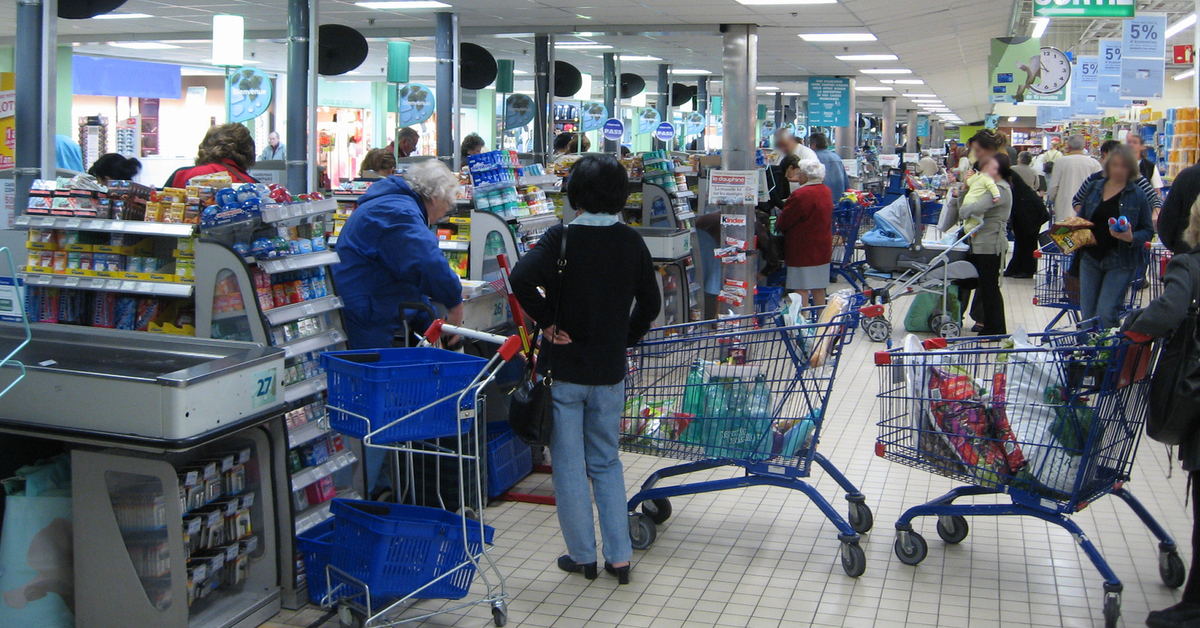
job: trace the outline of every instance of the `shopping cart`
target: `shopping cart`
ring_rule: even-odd
[[[1040,260],[1035,276],[1035,294],[1033,300],[1035,306],[1051,308],[1060,310],[1048,324],[1044,331],[1049,332],[1065,324],[1077,327],[1080,322],[1080,281],[1078,276],[1072,276],[1069,272],[1072,262],[1072,254],[1062,253],[1056,244],[1050,243],[1035,251],[1033,256]],[[1124,312],[1139,308],[1143,302],[1143,291],[1132,289],[1127,292],[1123,306]],[[1149,266],[1153,248],[1147,245],[1146,257],[1143,261],[1143,267]],[[1135,277],[1133,289],[1140,280]]]
[[[1104,578],[1106,626],[1115,627],[1119,613],[1122,584],[1097,549],[1070,516],[1107,494],[1115,494],[1129,505],[1160,542],[1160,574],[1164,583],[1173,588],[1184,584],[1185,571],[1174,541],[1126,488],[1146,414],[1152,344],[1136,344],[1125,336],[1101,337],[1096,330],[1035,334],[1033,340],[1023,340],[1021,332],[1000,348],[986,340],[926,340],[923,345],[876,353],[880,384],[881,416],[876,452],[880,457],[966,483],[939,498],[907,510],[896,523],[895,555],[905,564],[916,565],[927,556],[928,545],[911,523],[918,516],[937,516],[937,534],[950,545],[960,543],[968,536],[967,516],[1031,516],[1067,529]],[[1012,503],[954,504],[960,497],[995,496],[1007,492]]]
[[[506,592],[503,575],[487,550],[495,531],[483,521],[483,501],[486,490],[481,471],[479,427],[475,419],[482,404],[479,392],[493,381],[500,369],[523,348],[517,335],[506,338],[435,322],[426,333],[422,347],[358,351],[326,352],[321,361],[329,376],[328,414],[331,428],[345,435],[361,438],[364,447],[381,449],[405,458],[411,479],[414,455],[457,459],[458,494],[462,507],[457,513],[435,508],[335,499],[332,508],[335,522],[329,561],[325,568],[323,607],[336,606],[343,626],[378,628],[413,622],[480,604],[491,605],[495,626],[504,626],[507,620]],[[433,348],[444,333],[499,344],[499,351],[490,360]],[[406,618],[399,618],[416,599],[465,599],[476,573],[482,578],[486,591],[482,597]],[[458,440],[453,450],[423,441],[449,437]],[[318,575],[310,574],[309,587],[317,586]]]
[[[1148,250],[1146,267],[1144,272],[1139,274],[1134,285],[1135,290],[1147,290],[1143,301],[1147,304],[1162,295],[1163,289],[1163,276],[1165,275],[1167,266],[1173,257],[1173,252],[1161,243],[1156,241],[1151,244]]]
[[[860,230],[867,208],[857,204],[843,203],[833,212],[832,218],[833,240],[832,262],[830,268],[832,281],[842,276],[857,292],[866,288],[866,280],[863,274],[864,260],[857,259],[858,255],[856,244],[860,234]]]
[[[626,382],[626,407],[621,427],[621,444],[624,451],[690,462],[655,471],[629,501],[631,538],[634,549],[648,549],[657,540],[657,527],[672,515],[671,497],[755,486],[776,486],[800,491],[809,497],[837,528],[843,568],[850,577],[859,577],[866,568],[859,535],[870,530],[874,519],[862,493],[816,449],[843,347],[850,341],[857,323],[856,308],[848,304],[843,313],[821,317],[822,308],[810,308],[801,313],[804,323],[792,326],[759,325],[756,317],[716,320],[717,332],[712,325],[656,330],[629,352],[630,370]],[[815,488],[805,481],[815,461],[847,492],[849,515],[847,522]],[[665,479],[727,466],[743,467],[743,476],[670,486],[656,486]]]

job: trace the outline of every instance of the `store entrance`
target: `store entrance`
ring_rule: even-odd
[[[358,176],[360,162],[372,143],[372,111],[363,109],[330,107],[319,107],[317,122],[318,144],[318,166],[324,168],[331,186],[350,181]]]

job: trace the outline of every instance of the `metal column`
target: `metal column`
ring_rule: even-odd
[[[700,134],[696,140],[696,148],[701,151],[705,150],[705,138],[707,129],[708,117],[708,105],[709,99],[708,90],[709,84],[708,77],[699,77],[697,84],[697,111],[703,118],[703,123]]]
[[[835,137],[836,151],[842,159],[851,159],[855,158],[857,143],[857,132],[858,126],[856,100],[856,81],[855,77],[849,77],[848,99],[849,103],[849,126],[835,128]]]
[[[453,163],[453,167],[457,171],[461,157],[457,149],[458,143],[457,132],[460,127],[454,119],[459,109],[458,53],[459,43],[458,22],[457,15],[449,12],[437,12],[436,17],[435,48],[437,59],[436,76],[437,156],[447,162]]]
[[[308,71],[304,79],[307,83],[307,111],[314,113],[305,117],[307,127],[306,166],[308,181],[307,189],[311,191],[320,190],[320,179],[317,161],[318,147],[317,120],[318,98],[317,89],[318,85],[319,51],[319,6],[317,0],[308,0],[309,13],[308,36],[310,44],[308,48]]]
[[[755,132],[758,34],[756,25],[737,24],[733,25],[722,25],[723,41],[723,83],[722,88],[723,134],[722,165],[725,170],[749,170],[754,168],[756,151]]]
[[[1200,107],[1200,77],[1194,74],[1191,80],[1192,84],[1193,102],[1193,107]],[[1193,26],[1194,38],[1194,50],[1200,51],[1200,25]],[[1196,0],[1194,10],[1197,14],[1200,14],[1200,0]],[[1193,68],[1200,68],[1194,61]]]
[[[881,126],[882,141],[881,154],[891,155],[895,153],[896,141],[896,124],[897,102],[896,97],[883,97],[883,112]]]
[[[783,108],[783,96],[781,92],[776,92],[774,100],[774,121],[776,129],[781,128],[784,123]]]
[[[15,152],[15,183],[14,214],[22,214],[28,205],[28,192],[34,179],[55,177],[55,150],[57,43],[57,0],[18,0],[16,16],[16,36],[14,52],[15,82],[15,126],[17,133]]]
[[[535,112],[533,133],[535,158],[546,164],[551,147],[554,128],[551,112],[554,97],[553,93],[554,81],[554,35],[541,34],[535,36],[535,91],[534,96]]]
[[[604,103],[610,118],[620,118],[619,111],[620,93],[620,74],[619,59],[616,53],[604,53],[603,57],[604,77]],[[604,139],[604,152],[613,153],[620,159],[620,140],[610,140]]]
[[[910,108],[907,112],[907,122],[906,145],[905,152],[912,153],[918,152],[918,140],[917,136],[918,116],[918,111]]]
[[[286,133],[286,157],[287,187],[294,194],[308,193],[307,160],[307,101],[309,46],[309,0],[289,0],[288,11],[288,43]]]
[[[671,103],[672,93],[670,79],[669,64],[658,64],[658,99],[656,109],[660,116],[661,121],[673,124],[673,120]],[[656,150],[666,149],[671,150],[671,144],[667,142],[663,142],[655,138],[653,141],[653,145]]]

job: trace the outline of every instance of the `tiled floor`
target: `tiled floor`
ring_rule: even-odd
[[[843,360],[819,448],[866,494],[877,524],[862,542],[868,560],[866,573],[857,580],[847,577],[841,568],[836,530],[802,494],[782,489],[756,488],[673,499],[674,515],[659,531],[658,541],[647,551],[636,553],[632,585],[621,587],[605,574],[593,582],[560,572],[553,563],[564,550],[553,507],[505,502],[487,510],[489,521],[497,530],[494,554],[506,575],[510,626],[702,628],[720,626],[762,628],[801,626],[887,627],[1104,626],[1102,580],[1068,533],[1032,518],[973,518],[969,537],[959,546],[946,545],[936,536],[934,519],[917,520],[917,528],[929,542],[929,557],[916,568],[902,564],[893,556],[894,524],[902,510],[951,489],[951,481],[874,457],[877,388],[872,356],[880,347],[859,335]],[[1177,603],[1179,592],[1165,588],[1158,574],[1157,541],[1119,499],[1105,497],[1074,517],[1125,584],[1121,626],[1141,626],[1148,611]],[[1168,480],[1166,449],[1143,438],[1130,488],[1179,542],[1186,563],[1190,563],[1190,517],[1184,508],[1185,475],[1178,471]],[[1043,328],[1052,312],[1031,305],[1032,281],[1010,281],[1005,287],[1010,332],[1020,324],[1034,330]],[[428,619],[421,625],[481,628],[492,624],[486,606]],[[672,464],[669,460],[625,454],[627,484],[631,491],[655,468]],[[270,626],[317,628],[326,616],[312,607],[296,613],[284,612]],[[817,488],[842,510],[845,504],[835,483],[816,469],[812,478]],[[549,490],[546,476],[532,476],[519,488],[530,491]],[[434,609],[442,602],[420,602],[417,608]],[[734,470],[717,470],[712,476],[730,476]]]

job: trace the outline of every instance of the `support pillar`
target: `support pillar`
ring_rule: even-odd
[[[673,119],[671,103],[672,95],[670,79],[670,64],[659,64],[657,82],[658,91],[656,108],[662,122],[673,123]],[[656,150],[667,149],[672,149],[670,143],[660,141],[656,137],[652,144]]]
[[[437,157],[451,163],[457,172],[461,160],[460,153],[457,149],[458,143],[457,133],[460,127],[454,119],[459,109],[458,51],[459,45],[458,18],[456,14],[447,12],[437,12],[436,17],[435,48],[437,59],[436,75]]]
[[[882,143],[881,154],[890,155],[895,153],[896,141],[896,125],[897,99],[894,97],[883,97],[883,112],[881,126]]]
[[[912,153],[918,152],[918,140],[917,136],[918,126],[918,110],[910,109],[906,111],[907,119],[907,127],[905,152]]]
[[[535,91],[534,98],[535,112],[533,133],[535,159],[548,164],[548,158],[553,142],[553,133],[554,129],[551,111],[554,98],[553,92],[554,80],[554,35],[546,34],[535,35]]]
[[[17,4],[14,57],[15,79],[15,128],[17,133],[14,159],[16,192],[14,202],[14,214],[23,213],[28,204],[28,193],[34,179],[55,177],[55,152],[57,41],[57,0],[19,0]]]
[[[698,79],[697,86],[697,111],[703,118],[703,123],[700,134],[696,139],[698,151],[705,151],[705,138],[707,130],[709,97],[708,93],[709,79],[703,76]]]
[[[288,189],[297,194],[308,192],[307,161],[307,128],[309,37],[309,0],[288,0],[288,54],[286,90],[287,94],[286,113],[286,181]]]
[[[776,129],[781,128],[784,123],[783,108],[783,96],[781,92],[776,92],[774,100],[774,121]]]
[[[620,75],[619,58],[616,53],[604,53],[603,60],[604,74],[603,78],[604,104],[611,118],[619,118],[619,106],[620,96],[619,91]],[[620,159],[620,140],[604,140],[603,152],[612,153]]]
[[[858,126],[856,100],[856,77],[849,77],[848,97],[849,105],[849,126],[836,128],[835,135],[836,152],[843,159],[854,159],[857,143],[857,134]]]
[[[317,91],[319,63],[318,59],[319,47],[319,6],[317,0],[308,0],[309,12],[308,37],[310,44],[308,48],[308,72],[297,80],[304,80],[307,84],[307,111],[314,113],[304,117],[307,126],[306,167],[308,185],[307,190],[312,191],[320,189],[319,173],[317,164],[318,146],[317,121],[318,97]],[[318,46],[312,43],[318,41]]]
[[[722,102],[724,146],[722,150],[722,168],[730,170],[749,170],[754,168],[756,151],[755,132],[758,34],[756,25],[738,24],[734,25],[722,25],[723,41],[723,98]]]

